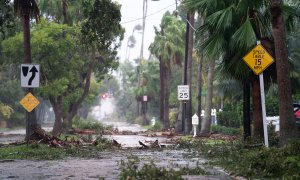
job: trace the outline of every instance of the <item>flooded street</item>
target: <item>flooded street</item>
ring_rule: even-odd
[[[140,150],[135,149],[131,150],[127,149],[128,150],[118,150],[110,152],[101,152],[99,157],[95,159],[90,159],[70,158],[62,160],[41,161],[25,160],[16,160],[6,161],[4,160],[0,161],[0,179],[29,179],[27,180],[36,179],[79,179],[118,179],[120,172],[120,163],[122,159],[126,161],[131,158],[136,158],[140,159],[140,164],[150,163],[152,160],[158,167],[171,168],[188,167],[193,168],[204,163],[204,159],[190,158],[187,157],[188,153],[182,150]],[[229,179],[227,175],[217,170],[210,169],[209,171],[215,173],[213,176],[197,176],[197,179],[206,179],[210,177],[210,179]]]
[[[210,167],[205,167],[206,160],[192,157],[190,152],[186,150],[179,150],[175,148],[170,148],[140,149],[141,145],[138,143],[140,141],[146,144],[156,140],[165,147],[172,145],[167,143],[170,139],[162,136],[148,136],[144,133],[147,130],[136,124],[129,124],[125,122],[111,121],[104,121],[112,112],[114,101],[110,98],[107,100],[102,102],[101,106],[106,108],[95,107],[91,114],[96,119],[102,123],[117,128],[119,132],[125,131],[138,132],[137,135],[104,135],[103,137],[111,140],[114,139],[122,145],[122,148],[97,152],[95,158],[69,158],[58,160],[8,160],[4,159],[0,160],[0,179],[26,179],[30,180],[35,179],[51,179],[55,180],[60,179],[103,179],[107,180],[114,179],[119,179],[120,171],[121,173],[120,166],[121,160],[126,162],[130,159],[138,160],[140,166],[153,162],[156,166],[166,168],[178,169],[182,167],[187,167],[191,168],[200,167],[211,173],[211,176],[184,176],[185,179],[230,179],[228,175],[221,171]],[[0,143],[9,143],[23,140],[25,136],[25,132],[24,128],[19,130],[12,130],[0,132]],[[42,128],[49,132],[51,131],[51,127]],[[103,111],[108,108],[110,110]]]
[[[119,179],[120,172],[120,164],[122,160],[126,162],[130,159],[138,159],[140,167],[143,164],[149,164],[150,162],[154,162],[156,166],[160,167],[178,169],[181,167],[185,167],[194,168],[199,166],[214,175],[208,176],[185,176],[185,179],[230,179],[229,176],[220,170],[205,166],[206,160],[192,157],[190,152],[186,150],[178,150],[169,148],[143,149],[139,149],[136,147],[141,147],[137,141],[146,142],[158,140],[160,143],[165,141],[169,138],[163,137],[148,137],[141,135],[106,135],[105,137],[109,139],[114,139],[122,144],[122,148],[115,150],[108,150],[101,152],[97,152],[96,158],[69,158],[58,160],[0,160],[0,179],[51,179],[55,180],[60,179],[103,179],[107,180],[114,179]],[[24,138],[24,134],[9,134],[9,132],[5,132],[6,140],[9,139],[14,140]],[[22,133],[21,129],[19,132]]]

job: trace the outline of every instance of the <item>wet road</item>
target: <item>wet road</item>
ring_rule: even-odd
[[[114,179],[119,179],[120,168],[119,163],[123,160],[127,161],[129,156],[141,159],[140,164],[149,163],[152,161],[159,167],[172,168],[177,169],[184,166],[192,168],[202,164],[206,161],[202,159],[192,158],[185,158],[188,156],[188,152],[181,150],[162,150],[158,151],[146,150],[117,150],[119,151],[107,152],[102,152],[100,158],[94,159],[86,159],[70,158],[63,160],[40,161],[26,160],[4,161],[0,161],[0,179],[24,179],[28,180],[35,179],[51,179],[55,180],[60,179],[103,179],[107,180]],[[186,179],[230,179],[227,175],[217,170],[209,169],[217,174],[210,176],[186,176]]]
[[[171,168],[188,167],[193,168],[199,165],[204,167],[205,159],[190,157],[190,152],[184,150],[168,149],[160,149],[150,150],[131,148],[126,148],[124,149],[100,152],[98,158],[87,159],[79,158],[70,158],[58,160],[48,160],[44,161],[30,160],[0,160],[0,179],[23,179],[27,180],[36,179],[51,179],[55,180],[66,179],[103,179],[107,180],[114,179],[119,179],[120,169],[120,165],[121,160],[128,160],[129,157],[135,157],[139,159],[141,164],[150,163],[152,160],[158,167]],[[138,141],[146,142],[149,141],[153,141],[157,139],[161,142],[166,141],[167,137],[148,137],[140,135],[107,135],[106,137],[110,139],[114,139],[121,143],[123,147],[140,147]],[[205,167],[206,170],[213,172],[214,176],[186,176],[186,179],[229,179],[228,175],[217,169],[209,168]],[[23,130],[10,131],[2,132],[2,136],[5,135],[6,139],[17,140],[15,139],[23,140],[25,131]],[[125,123],[118,123],[127,126],[129,125]],[[140,128],[135,125],[136,130]],[[3,139],[0,135],[0,140]]]
[[[107,135],[106,138],[117,140],[122,146],[127,148],[123,149],[100,152],[99,151],[98,158],[91,158],[87,159],[79,158],[69,158],[58,160],[48,160],[44,161],[30,160],[0,160],[0,179],[23,179],[27,180],[40,179],[51,179],[55,180],[66,179],[103,179],[108,180],[115,179],[119,179],[120,169],[120,164],[121,160],[127,161],[131,157],[137,158],[140,160],[139,165],[147,163],[154,162],[156,166],[160,167],[177,169],[180,167],[188,167],[193,168],[197,166],[204,167],[205,159],[190,157],[190,152],[185,150],[167,149],[163,148],[153,150],[149,149],[147,150],[143,149],[129,148],[127,147],[139,147],[138,141],[155,141],[156,139],[160,142],[166,141],[167,137],[150,137],[139,135]],[[0,143],[6,143],[18,141],[22,141],[25,136],[25,130],[15,130],[11,131],[0,132]],[[205,167],[205,169],[213,174],[212,176],[184,176],[185,179],[230,179],[229,176],[220,170],[210,167]],[[135,132],[146,131],[138,125],[129,124],[122,122],[105,122],[101,122],[108,125],[112,125],[120,131],[131,131]],[[112,111],[105,111],[99,107],[94,108],[94,117],[99,120]],[[109,99],[101,105],[108,109],[113,105],[113,99]],[[50,132],[51,128],[46,130]]]

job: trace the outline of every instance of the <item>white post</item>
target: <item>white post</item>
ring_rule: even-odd
[[[193,137],[196,137],[197,133],[197,127],[199,123],[199,116],[198,118],[197,114],[194,114],[192,117],[192,122],[194,134]]]
[[[196,137],[197,133],[197,125],[193,125],[193,131],[194,133],[193,137]]]
[[[268,135],[267,126],[266,115],[265,98],[264,85],[264,81],[263,74],[262,72],[259,76],[260,82],[261,99],[262,112],[263,120],[264,137],[264,142],[266,147],[269,147],[268,140]]]
[[[266,147],[269,147],[268,138],[267,123],[266,119],[266,115],[265,98],[264,85],[264,81],[263,72],[259,75],[260,85],[261,100],[262,112],[263,121],[264,137],[264,142]],[[260,41],[257,41],[257,44],[261,44]]]

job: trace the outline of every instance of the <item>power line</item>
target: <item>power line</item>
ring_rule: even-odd
[[[177,5],[174,3],[164,8],[157,11],[146,16],[147,17],[154,15],[172,6]],[[121,23],[121,24],[125,24],[133,22],[140,20],[144,19],[143,18],[142,16],[141,18],[139,18],[132,20]]]

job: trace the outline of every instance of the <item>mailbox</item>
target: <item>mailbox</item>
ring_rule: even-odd
[[[199,116],[198,118],[197,114],[194,114],[192,117],[192,124],[194,125],[198,125],[199,123]]]

